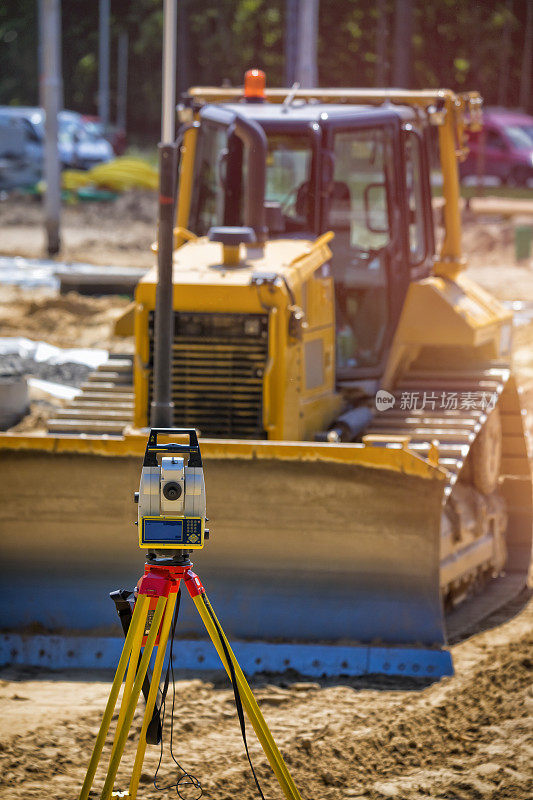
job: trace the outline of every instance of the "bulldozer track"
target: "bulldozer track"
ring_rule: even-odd
[[[49,433],[93,434],[122,435],[126,426],[131,424],[133,417],[134,398],[133,389],[133,360],[131,356],[123,355],[112,356],[104,364],[88,375],[86,382],[82,384],[80,393],[61,410],[56,411],[54,417],[49,419],[47,425]]]
[[[491,411],[496,405],[510,376],[510,369],[491,366],[487,369],[475,371],[457,370],[447,372],[444,376],[442,372],[417,370],[406,374],[394,390],[395,404],[391,409],[376,412],[366,436],[377,435],[381,437],[404,437],[408,439],[408,448],[422,457],[428,457],[433,443],[437,443],[439,465],[447,471],[447,484],[445,490],[445,497],[449,496],[462,468],[471,447]],[[443,408],[442,404],[446,402],[456,407]]]
[[[436,447],[432,454],[438,453],[438,465],[446,470],[447,476],[444,498],[445,505],[458,480],[471,448],[492,410],[498,407],[502,429],[502,445],[501,475],[524,474],[523,456],[518,441],[523,442],[523,420],[520,411],[502,402],[502,395],[511,375],[509,368],[491,365],[485,369],[475,371],[459,370],[443,372],[417,370],[406,373],[393,391],[395,402],[392,408],[376,412],[366,436],[378,437],[381,442],[389,437],[404,441],[408,449],[426,458],[431,457],[431,446]],[[527,568],[489,578],[493,566],[488,562],[482,567],[474,566],[459,590],[465,602],[461,602],[446,614],[446,627],[448,639],[454,642],[473,633],[482,621],[517,597],[527,584]],[[445,596],[452,596],[454,587],[452,583],[440,586]],[[453,407],[441,408],[446,402]]]
[[[517,598],[525,588],[525,582],[523,576],[511,573],[501,576],[490,581],[479,595],[472,597],[466,602],[462,604],[446,615],[445,619],[448,644],[453,644],[477,632],[479,624]]]

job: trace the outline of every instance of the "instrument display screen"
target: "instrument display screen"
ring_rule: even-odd
[[[141,545],[169,547],[185,547],[201,545],[202,537],[202,520],[198,518],[170,519],[160,517],[154,518],[142,517]]]

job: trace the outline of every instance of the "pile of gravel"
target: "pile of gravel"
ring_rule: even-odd
[[[82,364],[69,362],[60,364],[51,364],[47,362],[38,362],[31,358],[24,358],[14,354],[0,355],[0,376],[20,376],[33,377],[70,386],[79,386],[84,382],[91,371],[91,367]]]

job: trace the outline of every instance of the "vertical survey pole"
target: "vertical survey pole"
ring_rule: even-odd
[[[56,255],[60,249],[60,169],[58,147],[58,114],[59,110],[60,74],[59,0],[43,0],[42,9],[42,45],[43,67],[42,90],[45,113],[44,177],[46,182],[45,203],[45,225],[47,240],[47,251],[49,256]]]
[[[98,114],[105,134],[109,127],[109,76],[110,54],[110,0],[100,0],[99,5],[99,52],[98,75]]]
[[[290,87],[294,84],[296,77],[296,64],[298,53],[298,0],[285,0],[285,76],[284,85]]]
[[[394,86],[409,89],[411,84],[412,62],[412,43],[413,21],[413,0],[395,0],[394,28],[393,74],[392,78]]]
[[[298,11],[298,32],[296,66],[296,80],[302,88],[312,88],[318,86],[317,48],[318,44],[318,26],[319,0],[299,0]]]
[[[177,0],[164,0],[163,33],[162,78],[162,113],[161,140],[162,144],[169,144],[174,142],[175,136],[176,53],[177,29]]]
[[[177,0],[164,0],[162,79],[162,113],[161,142],[159,146],[159,167],[160,171],[158,233],[158,283],[156,293],[155,327],[154,334],[154,392],[151,408],[151,427],[173,427],[172,379],[173,297],[172,261],[173,257],[174,197],[174,184],[176,179],[177,153],[175,142],[175,106],[177,18]]]

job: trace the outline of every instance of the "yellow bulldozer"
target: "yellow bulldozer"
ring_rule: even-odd
[[[232,637],[358,645],[365,654],[364,671],[427,674],[440,670],[430,658],[446,643],[445,613],[505,572],[512,592],[524,585],[530,559],[532,518],[531,476],[518,389],[511,371],[512,314],[465,275],[461,243],[458,161],[465,156],[466,131],[481,125],[481,99],[477,93],[457,95],[448,90],[266,89],[256,72],[242,88],[192,88],[180,108],[180,151],[173,266],[172,395],[175,427],[195,427],[202,438],[211,539],[200,558],[204,577]],[[154,333],[157,275],[155,268],[138,283],[133,309],[117,324],[117,333],[135,332],[133,385],[119,361],[87,383],[78,399],[49,425],[48,435],[1,434],[0,526],[2,531],[4,597],[16,590],[28,598],[13,610],[0,609],[4,626],[40,622],[50,627],[96,628],[106,623],[105,592],[113,582],[135,578],[138,568],[132,494],[137,485],[153,396]],[[431,183],[441,174],[443,233],[436,243]],[[425,666],[412,654],[431,653]],[[279,668],[295,665],[287,656]],[[68,614],[77,606],[74,626]]]

